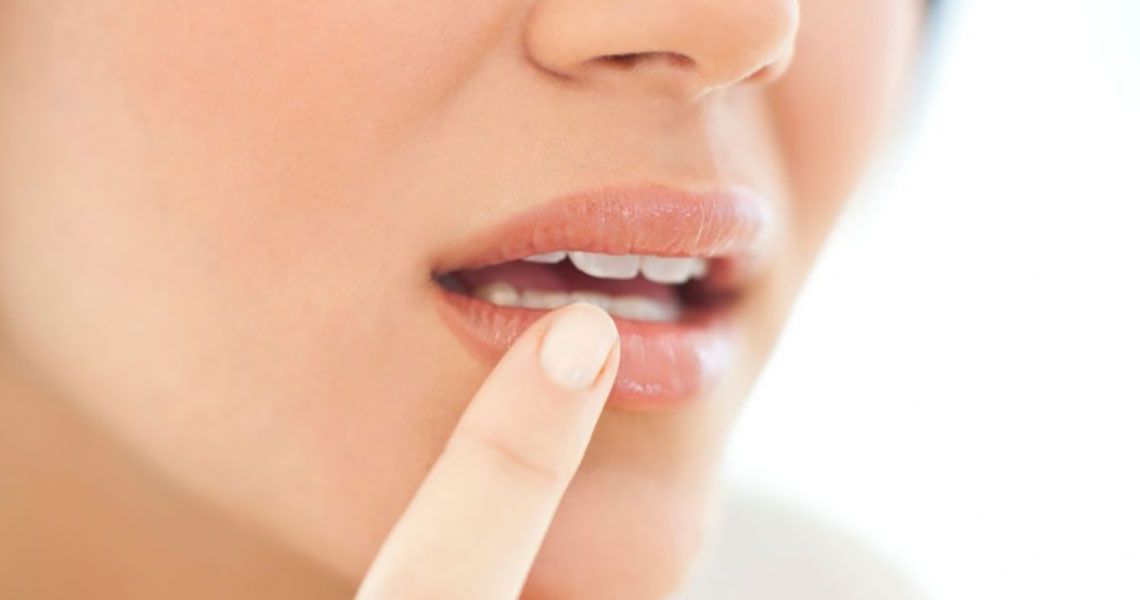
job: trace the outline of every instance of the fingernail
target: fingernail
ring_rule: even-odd
[[[617,340],[618,333],[611,317],[598,307],[582,303],[578,303],[561,309],[548,329],[539,351],[539,361],[542,368],[550,379],[560,386],[570,389],[586,389],[593,385],[604,366]]]

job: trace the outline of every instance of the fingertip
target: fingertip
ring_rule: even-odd
[[[560,387],[571,390],[584,390],[595,386],[611,360],[617,360],[620,342],[616,326],[611,316],[599,307],[580,302],[563,307],[551,314],[551,321],[540,344],[539,363],[548,379]]]

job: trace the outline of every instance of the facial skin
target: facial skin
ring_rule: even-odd
[[[772,198],[777,208],[764,274],[750,285],[739,311],[746,324],[734,348],[731,372],[715,389],[680,410],[651,413],[606,411],[535,566],[526,594],[535,597],[654,597],[675,587],[700,543],[721,447],[818,248],[901,103],[919,32],[922,6],[914,0],[560,0],[459,2],[391,0],[145,2],[141,0],[0,0],[0,345],[8,365],[0,376],[37,402],[72,408],[172,488],[264,533],[264,537],[349,581],[361,576],[491,365],[471,354],[441,320],[433,301],[432,261],[478,233],[551,198],[591,187],[633,183],[746,185]],[[620,64],[599,57],[650,52],[686,57]]]

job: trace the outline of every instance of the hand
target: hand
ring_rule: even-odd
[[[559,502],[579,465],[615,377],[619,359],[618,335],[612,319],[602,309],[577,303],[550,313],[534,324],[511,347],[470,402],[443,451],[377,555],[357,594],[357,600],[428,598],[499,599],[518,597]]]

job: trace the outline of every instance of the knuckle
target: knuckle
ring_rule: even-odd
[[[528,451],[519,445],[494,434],[471,430],[465,430],[453,438],[453,442],[460,442],[462,452],[469,452],[509,479],[539,487],[559,488],[564,487],[573,474],[558,461],[550,458],[550,453],[534,451]]]

